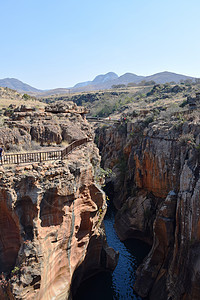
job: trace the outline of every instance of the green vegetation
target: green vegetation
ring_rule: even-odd
[[[194,138],[193,134],[187,133],[189,134],[184,134],[180,136],[178,140],[182,147],[183,146],[189,145],[194,146]]]
[[[19,272],[20,268],[19,270],[19,267],[15,266],[13,270],[11,272],[13,275]]]
[[[30,100],[32,97],[30,95],[26,94],[25,94],[21,97],[25,100]]]
[[[44,107],[45,105],[44,103],[34,97],[30,96],[31,95],[25,94],[23,95],[14,90],[8,88],[0,87],[0,108],[6,108],[10,106],[10,105],[21,106],[21,105],[32,106],[36,107],[37,104],[38,106],[39,107]]]
[[[148,82],[144,81],[138,84],[130,83],[126,86],[122,85],[114,85],[111,90],[107,90],[95,92],[85,92],[73,94],[67,94],[60,96],[50,96],[42,100],[47,103],[58,101],[72,101],[79,105],[85,106],[90,111],[89,115],[95,117],[108,117],[112,115],[113,118],[130,117],[130,119],[141,117],[146,127],[160,115],[163,119],[170,120],[173,115],[180,113],[188,107],[187,97],[193,95],[200,90],[200,80],[196,82],[191,82],[187,80],[178,84],[173,82],[162,84],[157,84],[153,81]]]
[[[100,167],[100,168],[97,169],[95,173],[95,181],[101,185],[105,184],[104,183],[105,178],[111,176],[112,172],[112,170],[108,168],[104,170],[104,169]]]
[[[116,89],[119,88],[125,88],[127,86],[124,84],[119,84],[115,85],[112,85],[112,88]]]
[[[146,127],[151,123],[154,121],[154,115],[152,114],[148,116],[144,119],[143,123],[144,122],[145,127]]]
[[[86,108],[90,110],[90,115],[96,117],[107,117],[112,114],[119,111],[122,112],[129,104],[133,103],[137,104],[144,96],[145,98],[146,93],[149,89],[149,87],[140,87],[136,88],[126,88],[122,90],[120,88],[106,91],[98,92],[82,93],[74,95],[68,95],[56,97],[49,97],[41,100],[47,103],[58,101],[73,101],[78,105],[82,105],[86,107]]]
[[[200,154],[200,143],[199,145],[195,146],[195,148],[198,153],[199,156]]]

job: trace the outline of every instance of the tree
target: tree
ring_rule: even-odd
[[[21,97],[25,100],[30,100],[32,97],[30,95],[26,94],[25,94]]]
[[[112,85],[112,88],[125,88],[127,86],[124,84],[119,84],[115,85]]]

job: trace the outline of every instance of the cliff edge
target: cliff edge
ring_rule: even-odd
[[[199,110],[187,110],[169,115],[162,113],[158,116],[139,118],[135,120],[123,119],[120,124],[115,124],[111,126],[105,126],[97,130],[99,148],[102,156],[103,168],[112,168],[112,175],[107,184],[114,197],[114,203],[118,211],[115,222],[117,232],[121,240],[125,240],[129,238],[138,238],[152,245],[151,251],[137,271],[137,277],[134,288],[139,295],[151,299],[190,299],[200,299],[199,279],[200,270],[198,262],[200,258],[199,254],[200,240],[199,231],[200,217],[199,213],[200,207],[199,201],[200,189],[199,161],[200,137]]]
[[[117,256],[113,249],[107,246],[105,235],[101,224],[107,207],[104,193],[95,180],[95,175],[99,168],[100,158],[97,147],[92,141],[75,149],[63,160],[58,160],[17,165],[8,165],[0,168],[0,271],[1,275],[0,286],[0,299],[71,299],[82,280],[101,270],[113,270],[116,264]],[[47,141],[52,143],[56,141],[50,137],[58,137],[54,130],[60,134],[60,139],[56,139],[57,144],[63,142],[68,143],[81,137],[92,137],[93,133],[89,125],[83,116],[74,107],[72,111],[61,111],[58,118],[58,112],[54,115],[50,112],[37,112],[37,118],[33,118],[36,112],[27,110],[13,113],[4,130],[8,131],[14,127],[20,138],[27,135],[28,139],[14,139],[17,146],[26,144],[35,139],[42,144]],[[4,140],[7,148],[11,147],[11,143],[3,133],[0,139]],[[34,135],[37,131],[44,134]],[[74,124],[78,125],[74,130]]]

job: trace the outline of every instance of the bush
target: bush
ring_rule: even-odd
[[[100,117],[107,117],[114,112],[115,108],[114,110],[114,106],[111,106],[106,104],[96,115]]]
[[[105,178],[111,176],[112,172],[112,170],[108,168],[105,171],[104,169],[100,167],[100,168],[97,169],[95,173],[95,181],[101,185],[104,183]]]
[[[199,155],[200,153],[200,144],[196,146],[195,148],[197,151]]]
[[[112,88],[125,88],[127,86],[124,84],[119,84],[115,85],[112,85]]]
[[[19,267],[15,266],[13,270],[11,272],[13,275],[17,273],[18,273],[19,269],[20,271]]]
[[[188,104],[187,100],[184,100],[179,106],[182,108],[186,106]]]
[[[25,94],[21,97],[25,100],[30,100],[32,97],[30,95],[26,94]]]
[[[154,115],[149,115],[151,116],[147,116],[144,120],[143,122],[144,122],[145,127],[146,127],[151,123],[154,121]]]
[[[185,134],[181,136],[180,136],[178,140],[181,145],[181,146],[192,145],[193,147],[194,143],[194,138],[193,134]]]
[[[178,113],[180,113],[184,110],[182,108],[175,103],[171,104],[166,110],[167,111],[162,111],[160,114],[160,116],[161,118],[169,120],[170,119],[172,115],[174,115]]]

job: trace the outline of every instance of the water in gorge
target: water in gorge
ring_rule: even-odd
[[[74,300],[113,300],[111,299],[129,300],[133,299],[138,300],[142,298],[134,294],[133,287],[135,276],[136,270],[138,266],[142,261],[149,251],[150,247],[144,243],[140,241],[132,239],[125,242],[121,242],[116,234],[114,227],[114,219],[115,211],[113,205],[110,203],[104,221],[108,245],[116,250],[114,251],[119,251],[119,259],[118,264],[116,268],[112,274],[108,272],[103,272],[96,275],[82,283],[78,290]]]

